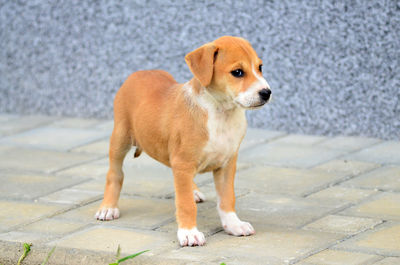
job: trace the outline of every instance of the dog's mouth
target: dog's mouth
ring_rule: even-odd
[[[262,103],[254,106],[252,106],[246,109],[253,110],[259,109],[265,105],[268,101],[266,101]]]
[[[249,106],[245,106],[241,103],[239,101],[235,101],[235,103],[236,103],[241,107],[248,110],[254,110],[259,109],[265,105],[267,102],[268,104],[268,99],[267,101],[259,103],[255,105]]]

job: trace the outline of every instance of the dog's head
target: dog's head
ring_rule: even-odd
[[[271,91],[269,85],[262,75],[262,61],[257,55],[250,43],[246,40],[238,37],[225,36],[204,45],[186,55],[185,59],[190,69],[196,78],[201,84],[205,88],[218,99],[225,101],[229,100],[243,108],[248,109],[254,109],[262,106],[268,102],[271,95]]]

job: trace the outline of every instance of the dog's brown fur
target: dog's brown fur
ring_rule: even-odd
[[[252,74],[251,67],[260,65],[261,61],[248,42],[240,38],[228,37],[223,37],[213,42],[209,43],[190,53],[185,57],[186,61],[194,75],[193,79],[186,84],[178,84],[169,73],[159,70],[141,71],[133,73],[125,82],[115,96],[114,105],[114,128],[110,141],[109,159],[110,163],[105,189],[104,199],[99,209],[117,208],[118,201],[124,177],[122,165],[125,156],[132,146],[136,146],[135,158],[143,151],[156,160],[173,169],[176,197],[176,215],[179,228],[191,229],[196,227],[196,204],[193,198],[193,190],[198,190],[193,181],[195,174],[213,170],[216,190],[220,199],[219,208],[226,212],[235,212],[234,178],[236,167],[237,153],[240,142],[244,135],[239,136],[240,140],[234,150],[227,159],[223,153],[211,162],[206,163],[208,154],[204,150],[210,137],[207,123],[210,114],[200,105],[193,102],[193,98],[199,97],[205,89],[211,90],[217,101],[221,99],[221,104],[229,106],[222,115],[229,115],[229,111],[235,111],[238,107],[236,103],[222,101],[230,101],[224,95],[236,96],[240,93],[244,92],[256,82],[258,77]],[[230,72],[237,68],[241,68],[248,74],[241,79],[232,76]],[[192,94],[188,96],[185,86],[191,87]]]

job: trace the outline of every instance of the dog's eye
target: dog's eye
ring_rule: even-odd
[[[231,74],[235,77],[239,78],[244,76],[244,71],[241,69],[238,69],[231,71]]]
[[[262,72],[262,66],[264,65],[259,65],[259,71]]]

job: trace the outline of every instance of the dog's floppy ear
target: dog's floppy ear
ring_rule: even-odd
[[[204,87],[207,87],[211,82],[213,74],[214,62],[215,56],[219,49],[212,43],[208,43],[189,53],[185,56],[185,60],[191,71]]]

